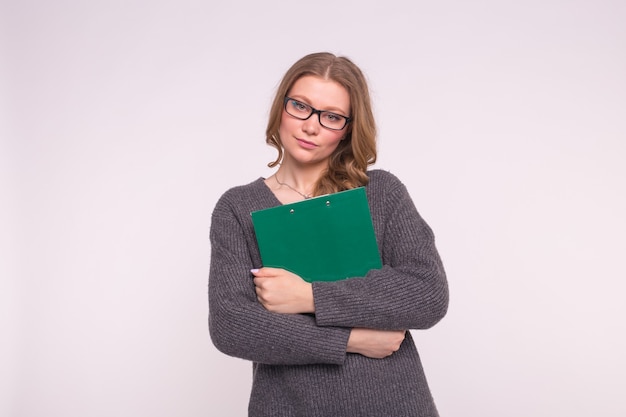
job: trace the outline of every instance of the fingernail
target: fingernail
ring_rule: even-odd
[[[251,269],[250,272],[253,273],[253,274],[258,272],[260,270],[258,269]]]

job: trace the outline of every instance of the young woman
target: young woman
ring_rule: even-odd
[[[390,172],[366,169],[376,161],[376,132],[367,84],[361,71],[349,59],[326,53],[317,53],[303,57],[289,69],[281,82],[272,106],[265,140],[278,151],[278,158],[268,165],[278,168],[272,176],[228,190],[219,200],[213,212],[210,235],[212,248],[209,282],[209,327],[213,343],[222,353],[253,361],[253,382],[248,416],[387,417],[438,415],[409,329],[425,329],[434,325],[447,313],[448,289],[443,266],[435,246],[433,233],[418,213],[404,185]],[[255,237],[250,212],[361,186],[365,186],[383,266],[366,275],[333,282],[308,282],[283,269],[263,267]]]

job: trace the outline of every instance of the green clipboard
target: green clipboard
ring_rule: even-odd
[[[363,277],[372,269],[380,269],[382,265],[364,186],[354,189],[312,198],[298,202],[252,212],[251,214],[262,261],[264,266],[282,268],[297,274],[308,282],[319,281],[334,281],[351,277]]]

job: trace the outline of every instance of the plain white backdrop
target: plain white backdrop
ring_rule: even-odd
[[[592,416],[626,416],[623,379],[626,372],[625,290],[626,270],[626,3],[620,0],[441,1],[227,2],[180,0],[83,1],[5,0],[0,7],[0,136],[0,276],[0,415],[10,417],[102,417],[245,416],[251,378],[251,364],[219,353],[210,342],[207,327],[207,287],[210,215],[217,198],[228,188],[272,173],[266,166],[275,154],[263,141],[268,108],[281,76],[296,59],[313,51],[329,51],[351,57],[368,75],[380,131],[378,168],[392,171],[406,183],[420,212],[434,230],[450,281],[451,303],[448,316],[431,331],[413,331],[441,416]]]

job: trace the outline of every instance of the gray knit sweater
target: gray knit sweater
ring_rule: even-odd
[[[366,190],[383,264],[382,269],[370,271],[366,277],[357,277],[340,281],[312,283],[316,314],[280,314],[267,311],[257,300],[250,269],[262,267],[250,214],[253,211],[281,204],[261,178],[247,185],[229,189],[219,200],[213,212],[210,235],[211,243],[211,262],[209,280],[209,328],[213,343],[224,354],[253,361],[253,382],[249,408],[249,417],[362,417],[438,416],[413,339],[409,332],[398,351],[384,359],[373,359],[357,354],[345,353],[351,327],[385,329],[426,329],[437,323],[446,314],[448,303],[448,287],[443,267],[435,246],[433,233],[418,213],[405,187],[394,175],[382,170],[371,170]]]

